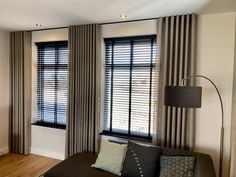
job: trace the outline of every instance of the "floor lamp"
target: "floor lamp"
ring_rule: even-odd
[[[188,86],[185,85],[185,81],[194,78],[201,78],[206,80],[210,82],[214,87],[217,93],[220,102],[221,110],[221,127],[220,146],[219,173],[219,177],[222,177],[222,168],[223,152],[224,132],[224,112],[222,99],[219,91],[217,87],[214,82],[207,77],[200,75],[193,75],[182,79],[182,86],[165,86],[165,97],[164,104],[167,106],[179,107],[186,108],[199,108],[201,107],[202,87]]]

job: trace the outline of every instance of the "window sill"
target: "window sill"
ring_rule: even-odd
[[[135,140],[145,142],[152,142],[152,137],[147,137],[135,135],[131,135],[120,133],[112,132],[108,131],[104,131],[99,134],[101,135],[110,136],[114,137],[121,138],[129,140]]]
[[[66,129],[66,125],[55,124],[51,123],[39,122],[34,122],[36,123],[31,123],[31,125],[41,126],[44,127],[53,128],[65,130]]]

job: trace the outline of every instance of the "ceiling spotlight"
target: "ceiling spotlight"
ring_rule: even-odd
[[[41,27],[43,25],[39,24],[35,24],[36,27]]]
[[[127,18],[127,14],[122,14],[121,13],[120,18],[122,18],[122,20],[125,20]]]

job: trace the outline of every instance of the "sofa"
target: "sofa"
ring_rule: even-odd
[[[63,161],[45,173],[42,177],[118,177],[118,176],[108,172],[94,168],[90,166],[96,161],[97,155],[85,153],[78,153],[74,155]],[[193,173],[193,177],[216,177],[216,176],[212,160],[210,156],[206,154],[184,151],[172,149],[160,147],[161,151],[161,155],[168,156],[195,156],[195,165]]]

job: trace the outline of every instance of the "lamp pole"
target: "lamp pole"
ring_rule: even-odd
[[[220,101],[221,111],[221,119],[222,117],[221,121],[220,144],[220,149],[219,166],[219,177],[222,177],[222,172],[223,156],[223,151],[224,145],[223,147],[224,139],[224,114],[223,103],[221,95],[219,91],[219,90],[215,84],[212,80],[205,76],[199,75],[191,75],[193,76],[189,76],[183,79],[182,80],[182,84],[184,87],[184,81],[194,78],[202,78],[210,82],[214,87],[216,91]]]

